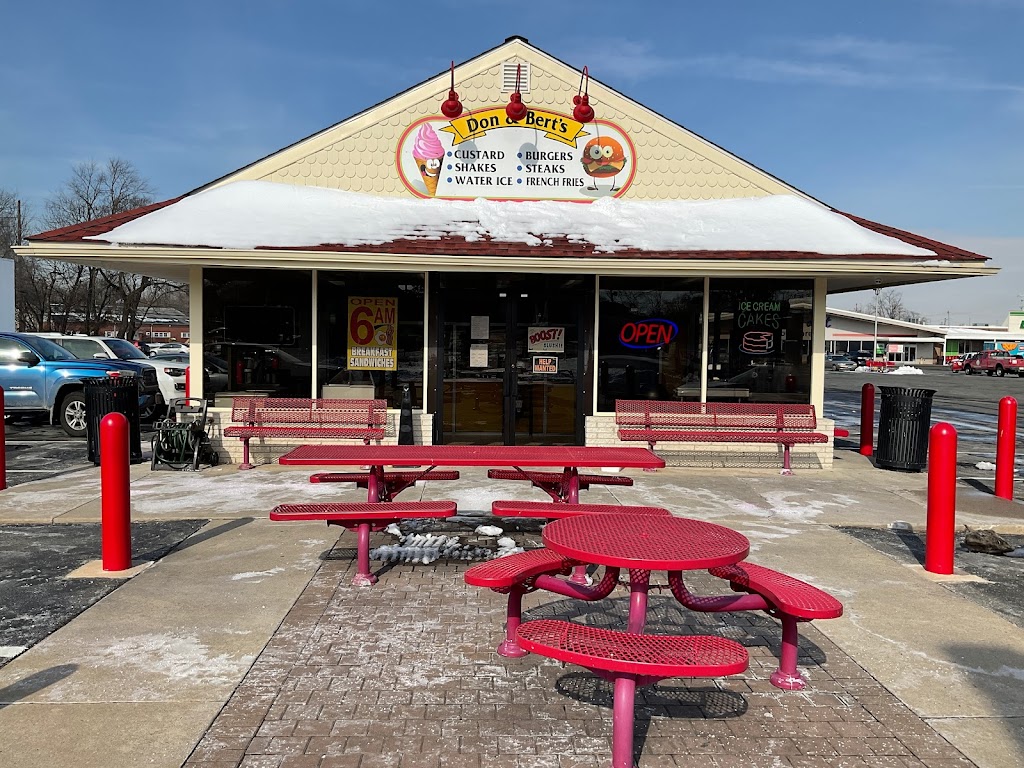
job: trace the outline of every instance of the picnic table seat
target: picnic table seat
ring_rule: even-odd
[[[521,623],[517,636],[520,645],[527,651],[583,667],[614,683],[612,754],[612,768],[630,768],[634,765],[633,744],[635,689],[671,677],[718,677],[740,673],[747,669],[749,661],[747,649],[735,641],[715,636],[692,635],[684,636],[633,634],[550,619]]]
[[[498,517],[516,517],[558,519],[583,514],[625,514],[670,516],[671,512],[665,508],[650,506],[629,506],[610,504],[575,504],[561,503],[555,504],[548,502],[512,500],[497,500],[492,503],[492,514]]]
[[[526,471],[519,469],[490,469],[487,473],[488,479],[526,481],[546,492],[556,501],[563,501],[568,495],[568,478],[566,472],[536,471]],[[622,486],[633,486],[633,479],[627,476],[621,475],[579,474],[577,478],[578,490],[588,490],[591,485]]]
[[[239,469],[253,469],[249,460],[250,440],[254,438],[347,439],[361,439],[365,445],[384,438],[387,418],[387,401],[382,399],[362,400],[307,398],[233,397],[231,425],[224,430],[224,437],[240,437],[243,445],[243,461]]]
[[[779,667],[770,677],[772,684],[784,690],[801,690],[807,684],[797,669],[798,645],[798,622],[840,617],[844,611],[842,603],[823,590],[786,574],[749,562],[742,562],[736,564],[708,569],[712,575],[729,581],[733,590],[761,596],[767,604],[761,609],[781,620],[783,632],[782,636]]]
[[[455,470],[422,469],[413,471],[397,472],[385,472],[376,476],[377,484],[375,501],[391,502],[400,493],[420,481],[439,481],[458,480],[461,474]],[[373,475],[369,472],[325,472],[312,474],[309,479],[311,483],[355,483],[357,487],[369,489]]]
[[[352,581],[353,586],[370,586],[378,580],[369,570],[369,535],[371,530],[377,531],[401,520],[415,518],[446,518],[456,515],[457,505],[452,501],[418,501],[414,502],[342,503],[310,503],[277,505],[270,513],[270,519],[275,521],[296,520],[325,520],[328,525],[337,525],[357,532],[357,572]]]
[[[658,442],[726,442],[783,445],[783,474],[791,475],[791,449],[794,445],[828,443],[828,435],[816,432],[817,424],[814,406],[801,404],[754,403],[710,403],[639,400],[616,400],[615,409],[620,441],[645,441],[653,452]]]
[[[606,597],[617,586],[619,570],[614,568],[605,569],[604,578],[597,584],[592,586],[564,581],[555,577],[569,574],[578,562],[545,548],[539,548],[494,559],[473,565],[464,573],[464,580],[468,585],[488,588],[500,594],[508,594],[506,616],[505,637],[496,650],[498,654],[510,658],[522,657],[527,654],[516,642],[516,633],[521,621],[522,599],[524,595],[537,589],[543,589],[576,598],[591,601]]]

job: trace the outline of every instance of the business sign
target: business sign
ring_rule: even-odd
[[[558,357],[537,356],[533,356],[533,374],[554,374],[558,372]]]
[[[397,298],[381,297],[348,297],[347,366],[348,370],[380,370],[397,371]]]
[[[528,330],[528,352],[552,352],[565,353],[565,327],[531,326]]]
[[[772,300],[765,301],[742,301],[738,302],[735,318],[736,329],[735,333],[739,339],[738,347],[740,352],[753,356],[773,355],[779,350],[780,342],[785,340],[785,332],[782,328],[784,316],[788,309],[787,302]]]
[[[413,123],[398,140],[396,163],[402,182],[411,193],[422,198],[516,200],[567,200],[587,203],[600,198],[621,196],[631,184],[636,170],[636,151],[626,132],[610,122],[598,120],[583,124],[564,114],[528,106],[526,118],[514,124],[501,107],[489,107],[452,119],[426,118]]]
[[[620,343],[629,348],[636,349],[647,349],[659,347],[670,343],[678,333],[678,327],[676,323],[665,319],[647,319],[639,321],[625,323],[620,330],[619,335]]]

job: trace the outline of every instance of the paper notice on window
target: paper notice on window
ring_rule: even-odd
[[[471,316],[471,339],[489,339],[489,316]]]
[[[488,368],[488,344],[472,344],[470,347],[469,364],[471,368]]]

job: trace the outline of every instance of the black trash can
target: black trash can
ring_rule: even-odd
[[[137,379],[132,376],[83,378],[87,428],[88,458],[94,465],[100,465],[100,443],[99,428],[101,419],[109,413],[121,413],[127,418],[129,426],[130,462],[141,462],[143,458],[142,454],[139,407],[139,391]]]
[[[937,390],[882,386],[881,391],[877,447],[874,454],[877,466],[888,469],[919,471],[926,469],[932,399]]]

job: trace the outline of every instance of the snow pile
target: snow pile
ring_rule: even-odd
[[[869,230],[818,203],[793,195],[771,195],[759,198],[703,201],[634,201],[606,198],[587,204],[546,201],[533,202],[416,200],[262,181],[237,181],[192,195],[106,232],[89,238],[117,244],[201,246],[249,250],[257,247],[302,248],[328,244],[346,246],[377,245],[403,239],[433,240],[453,236],[473,242],[485,239],[543,247],[558,238],[593,245],[599,253],[636,249],[647,251],[778,251],[831,254],[869,254],[935,257],[933,252]]]
[[[923,375],[923,371],[919,368],[912,366],[901,366],[887,371],[887,375]]]
[[[481,525],[476,527],[474,531],[477,535],[491,537],[498,537],[503,533],[503,529],[497,526]]]
[[[975,468],[979,470],[993,471],[996,469],[996,465],[993,462],[982,461],[975,464]]]
[[[398,537],[398,544],[382,545],[369,551],[370,558],[384,562],[420,563],[427,564],[439,559],[462,560],[484,560],[524,551],[511,538],[503,537],[497,541],[498,551],[489,548],[464,543],[458,536],[449,536],[442,534],[416,533],[402,534],[399,528],[392,523],[385,531]]]

